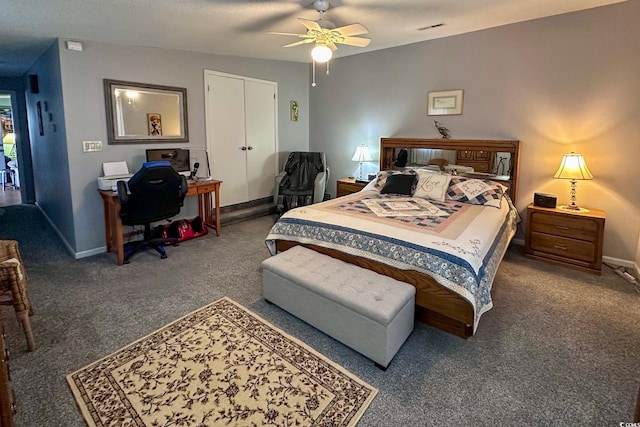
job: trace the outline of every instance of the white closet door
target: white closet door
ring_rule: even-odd
[[[271,196],[273,192],[276,172],[276,163],[275,94],[275,87],[273,83],[249,80],[245,82],[245,116],[247,155],[247,167],[248,201]]]
[[[247,201],[249,197],[247,183],[245,126],[244,83],[243,79],[213,75],[209,75],[207,80],[208,86],[207,127],[207,144],[211,167],[211,175],[216,179],[222,180],[220,195],[220,206],[226,206]]]

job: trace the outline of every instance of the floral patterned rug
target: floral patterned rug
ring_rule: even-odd
[[[118,351],[67,376],[68,382],[89,426],[195,426],[199,427],[228,425],[256,426],[260,425],[289,426],[325,425],[336,426],[354,426],[376,395],[377,390],[344,369],[228,298],[223,298],[174,322]]]

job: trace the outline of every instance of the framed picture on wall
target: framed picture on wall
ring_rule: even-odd
[[[158,113],[147,113],[148,123],[148,132],[149,136],[161,136],[162,132],[161,115]]]
[[[462,114],[463,100],[463,90],[449,90],[447,91],[439,91],[429,92],[427,98],[427,115],[458,115]]]

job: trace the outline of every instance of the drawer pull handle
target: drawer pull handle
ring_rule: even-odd
[[[554,248],[563,250],[567,250],[567,247],[563,245],[555,244],[554,243]]]
[[[565,230],[569,230],[569,227],[567,226],[560,225],[556,225],[557,230],[558,229]]]

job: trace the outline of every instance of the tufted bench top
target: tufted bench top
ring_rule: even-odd
[[[406,305],[407,301],[415,297],[415,288],[411,285],[319,253],[301,246],[296,246],[263,261],[262,267],[315,293],[331,300],[385,326],[389,324],[400,310]]]

